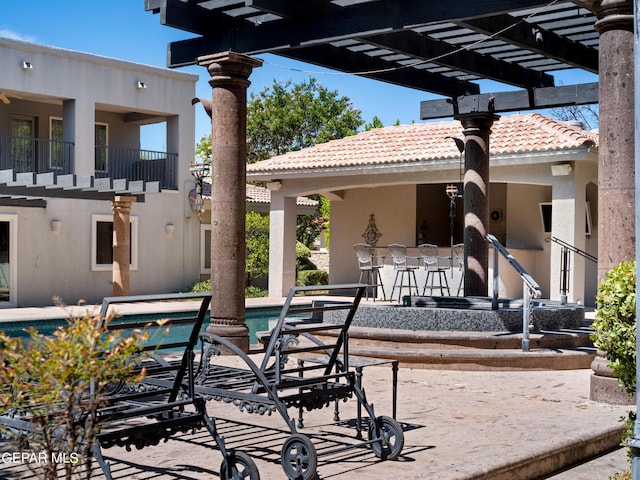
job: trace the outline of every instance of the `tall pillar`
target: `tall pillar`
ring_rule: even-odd
[[[290,288],[295,285],[296,277],[296,259],[295,255],[296,243],[296,196],[289,197],[273,190],[271,191],[270,216],[269,259],[269,295],[276,297],[286,296]]]
[[[112,292],[113,296],[124,296],[129,295],[130,289],[130,218],[131,206],[135,199],[134,197],[122,196],[115,196],[112,202],[113,220],[113,253]]]
[[[246,173],[246,92],[250,83],[248,79],[253,69],[260,66],[263,61],[229,51],[198,58],[198,64],[207,68],[211,77],[209,82],[212,87],[212,188],[211,227],[211,277],[212,287],[211,322],[206,331],[225,338],[246,352],[249,348],[249,334],[245,321],[245,249]]]
[[[633,0],[586,0],[588,5],[597,17],[595,28],[599,35],[599,140],[598,163],[598,281],[602,281],[608,272],[618,263],[635,258],[635,197],[634,69]],[[591,366],[594,371],[591,381],[590,400],[612,403],[635,403],[619,385],[608,365],[609,361],[598,353]]]
[[[489,141],[492,123],[500,117],[492,113],[486,112],[475,112],[459,115],[454,117],[462,123],[465,145],[464,151],[465,157],[464,188],[463,194],[464,204],[464,232],[463,236],[465,252],[464,257],[464,296],[487,296],[489,283],[488,272],[488,244],[486,238],[489,228]]]
[[[634,65],[633,0],[591,0],[584,3],[589,4],[597,18],[595,28],[599,34],[599,148],[598,171],[598,278],[600,282],[612,267],[620,262],[635,259],[635,225],[634,216],[635,174],[634,161],[635,157],[634,130]]]

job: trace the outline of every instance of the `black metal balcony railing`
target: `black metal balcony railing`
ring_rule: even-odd
[[[126,148],[95,146],[95,177],[100,178],[106,177],[117,178],[126,178],[132,181],[140,180],[149,181],[159,181],[161,189],[170,189],[177,190],[177,177],[176,173],[177,161],[177,154],[164,152]]]
[[[177,190],[177,154],[164,152],[127,148],[95,146],[95,177],[120,179],[125,178],[131,181],[143,180],[148,182],[159,181],[161,189],[170,189]],[[62,175],[74,173],[74,146],[72,142],[35,138],[4,135],[0,135],[0,170],[13,169],[16,173],[28,172],[43,173],[54,172]]]
[[[55,172],[61,174],[68,174],[72,173],[74,146],[72,142],[4,135],[0,135],[0,170],[12,169],[19,173],[26,172],[33,172],[40,173]]]

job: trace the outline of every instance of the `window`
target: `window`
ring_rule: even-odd
[[[552,229],[552,203],[540,203],[540,211],[542,224],[544,233],[551,233]]]
[[[552,233],[552,203],[539,203],[540,208],[541,218],[544,233]],[[585,202],[585,235],[590,236],[592,232],[592,222],[591,211],[589,202]]]
[[[62,118],[52,117],[50,119],[50,140],[51,140],[49,148],[49,168],[53,170],[63,170],[64,164],[63,128],[63,122]]]
[[[16,305],[17,297],[16,291],[18,274],[17,263],[18,244],[17,239],[17,223],[18,219],[17,215],[10,215],[4,214],[0,216],[0,302],[3,307],[9,306],[13,307]]]
[[[103,172],[108,171],[108,124],[95,123],[95,170]]]
[[[112,245],[113,241],[113,217],[110,215],[92,215],[92,238],[91,269],[94,271],[112,271],[113,251]],[[130,270],[137,270],[138,266],[138,217],[130,216]]]
[[[211,274],[211,225],[206,225],[202,224],[201,227],[200,257],[201,258],[200,265],[200,274]]]
[[[13,115],[11,118],[11,157],[14,163],[13,167],[17,173],[26,172],[34,172],[36,164],[36,142],[35,138],[36,126],[36,121],[35,117],[19,115]]]

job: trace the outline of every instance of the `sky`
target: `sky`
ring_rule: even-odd
[[[167,43],[192,37],[190,33],[160,25],[159,16],[144,10],[144,0],[110,0],[106,2],[87,0],[63,0],[56,2],[49,0],[0,0],[0,36],[136,62],[165,68]],[[387,127],[399,121],[402,125],[420,121],[420,102],[440,97],[420,91],[333,71],[272,55],[259,55],[264,61],[263,66],[254,70],[250,78],[249,94],[272,84],[274,80],[300,82],[312,76],[322,85],[350,99],[354,107],[360,109],[365,122],[370,122],[377,115]],[[196,91],[197,97],[211,97],[211,88],[207,82],[209,75],[204,67],[193,66],[177,69],[199,75]],[[556,73],[556,84],[568,84],[598,81],[597,77],[583,72],[569,71]],[[196,129],[194,142],[210,132],[210,120],[200,108],[196,108]],[[165,146],[156,143],[165,138],[149,128],[141,147],[153,150],[165,150]],[[512,88],[493,82],[481,82],[481,92],[505,91]]]

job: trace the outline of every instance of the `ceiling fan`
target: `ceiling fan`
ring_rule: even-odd
[[[22,99],[22,97],[18,95],[0,91],[0,101],[7,105],[11,103],[10,97],[11,98],[18,99]]]

